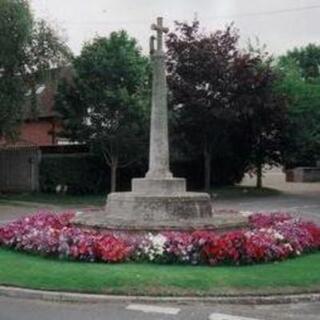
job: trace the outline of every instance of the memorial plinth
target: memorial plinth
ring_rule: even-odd
[[[170,223],[174,221],[187,219],[190,220],[195,219],[208,218],[212,216],[210,199],[208,195],[203,193],[182,192],[169,194],[162,194],[160,190],[159,193],[141,193],[131,192],[113,193],[109,195],[107,205],[107,218],[129,220],[135,219],[138,221],[151,222],[153,223],[157,221]]]

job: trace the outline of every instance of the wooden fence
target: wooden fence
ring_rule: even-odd
[[[0,149],[0,192],[30,192],[39,191],[39,164],[41,160],[41,151],[36,147],[24,147],[15,148],[4,148]]]

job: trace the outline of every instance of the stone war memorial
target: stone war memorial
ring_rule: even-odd
[[[186,191],[186,179],[174,177],[169,168],[168,110],[167,103],[167,86],[165,64],[166,57],[163,46],[164,35],[170,30],[163,26],[163,18],[158,16],[156,24],[152,24],[151,29],[156,32],[156,36],[150,36],[150,51],[153,71],[152,94],[151,126],[150,131],[149,164],[149,169],[144,178],[136,178],[132,180],[132,192],[116,192],[108,195],[105,211],[94,213],[87,213],[79,212],[74,220],[76,224],[110,229],[131,230],[156,230],[163,229],[170,230],[174,229],[181,230],[202,228],[207,229],[228,228],[246,224],[246,218],[240,215],[215,215],[212,209],[210,196],[206,193]]]
[[[264,50],[242,47],[239,31],[233,24],[220,29],[208,24],[203,26],[196,20],[176,23],[171,33],[162,17],[151,17],[139,36],[143,40],[145,29],[150,57],[146,58],[138,39],[131,37],[121,11],[121,22],[115,10],[128,10],[128,23],[132,24],[134,18],[143,19],[144,8],[132,4],[119,7],[88,3],[87,9],[106,16],[105,22],[99,20],[105,34],[105,24],[120,23],[121,29],[102,36],[97,35],[83,43],[79,55],[70,55],[70,82],[57,83],[56,104],[61,113],[55,115],[70,142],[75,139],[76,155],[69,145],[39,147],[39,152],[47,149],[47,156],[41,153],[41,194],[0,194],[0,319],[110,319],[173,319],[252,320],[256,319],[293,320],[315,320],[320,310],[320,184],[285,184],[283,172],[277,169],[261,185],[264,169],[267,165],[261,157],[271,158],[275,151],[278,159],[283,141],[277,131],[284,117],[289,117],[287,102],[274,88],[280,86],[279,68]],[[38,88],[30,71],[20,77],[23,53],[36,55],[38,51],[28,47],[30,39],[37,46],[41,39],[38,29],[48,31],[44,24],[34,25],[28,1],[14,0],[0,0],[0,26],[6,25],[5,32],[0,37],[0,87],[14,91],[15,99],[1,99],[6,93],[1,91],[0,100],[16,103],[23,96],[33,106],[33,91],[29,87],[13,90],[23,77],[37,94]],[[184,6],[173,2],[169,5],[150,2],[147,10],[154,12],[160,10],[170,17],[181,10],[186,20],[200,5]],[[290,63],[288,87],[304,100],[309,89],[300,91]],[[306,165],[295,176],[312,178],[315,169]],[[26,41],[15,47],[16,34],[26,36]],[[246,181],[239,181],[241,170],[249,170]],[[257,181],[251,181],[251,171],[257,169]],[[10,59],[14,54],[12,48],[18,48],[18,59]],[[119,190],[127,186],[126,192],[115,192],[118,178]],[[1,66],[8,56],[8,71]],[[196,192],[202,185],[208,192]],[[17,64],[16,72],[10,69],[13,64]],[[150,114],[150,128],[145,120]],[[10,34],[12,28],[22,32]],[[31,66],[39,59],[30,59]],[[54,193],[55,188],[67,191]],[[171,124],[175,135],[170,136]],[[303,116],[311,119],[312,113]],[[320,97],[320,73],[318,91]],[[257,304],[271,306],[261,308]],[[207,5],[202,10],[210,11]]]

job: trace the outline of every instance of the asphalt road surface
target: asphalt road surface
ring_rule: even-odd
[[[117,302],[100,304],[78,304],[74,303],[70,304],[54,303],[30,300],[25,300],[0,297],[0,320],[152,320],[203,320],[207,319],[214,320],[319,320],[320,308],[320,303],[307,303],[284,305],[265,305],[257,306],[235,305],[203,305],[199,304],[185,305],[153,305],[141,305]]]

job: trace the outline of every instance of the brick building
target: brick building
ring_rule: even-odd
[[[59,81],[63,78],[70,79],[71,75],[70,69],[66,68],[52,70],[45,80],[35,86],[35,97],[31,94],[31,90],[26,93],[26,102],[23,108],[23,121],[18,131],[19,135],[15,142],[9,141],[2,141],[1,145],[20,146],[48,146],[57,145],[64,142],[63,139],[59,138],[58,134],[61,130],[61,126],[58,115],[54,111],[55,96]]]
[[[24,116],[24,120],[19,130],[19,142],[33,145],[42,146],[54,145],[58,144],[58,140],[57,135],[61,129],[61,126],[58,118],[53,109],[54,105],[54,99],[56,91],[56,82],[51,79],[37,86],[36,91],[36,104],[35,108],[31,106],[31,100],[28,101],[25,107]]]
[[[46,80],[36,85],[33,95],[30,91],[26,93],[26,102],[23,108],[23,114],[22,123],[18,131],[18,138],[14,141],[7,141],[3,139],[0,143],[0,192],[39,191],[39,166],[43,158],[48,154],[62,154],[73,152],[77,153],[79,146],[75,145],[65,146],[66,142],[57,135],[61,130],[61,126],[58,114],[54,112],[55,96],[59,81],[63,78],[71,79],[71,74],[70,69],[56,69],[51,71]]]

